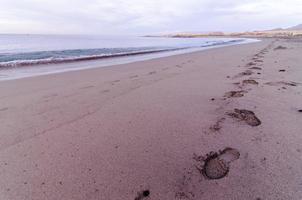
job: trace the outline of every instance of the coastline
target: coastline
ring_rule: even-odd
[[[0,126],[1,139],[0,144],[0,199],[95,199],[114,200],[134,199],[147,189],[150,193],[149,199],[288,199],[298,200],[302,198],[300,174],[302,173],[301,165],[302,141],[300,134],[302,119],[300,111],[302,99],[301,59],[302,41],[267,39],[260,42],[224,47],[102,68],[96,68],[0,82],[0,118],[2,122]],[[227,147],[237,149],[240,153],[240,158],[232,163],[226,177],[218,180],[207,180],[198,169],[202,166],[199,159],[212,151],[222,150]],[[250,126],[245,120],[235,119],[226,113],[234,112],[234,109],[246,109],[254,112],[261,122],[260,126]],[[242,95],[232,95],[231,91],[241,91]]]
[[[260,40],[243,38],[238,40],[234,38],[234,40],[230,41],[225,41],[220,43],[210,44],[211,45],[204,44],[199,47],[180,47],[171,49],[153,50],[135,52],[129,53],[106,55],[102,55],[88,56],[66,59],[52,60],[54,59],[35,60],[31,60],[23,63],[23,61],[15,66],[15,61],[11,62],[0,63],[0,81],[11,80],[30,77],[52,74],[95,68],[104,67],[109,67],[115,65],[133,63],[135,62],[153,59],[182,54],[206,50],[214,48],[218,48],[249,43],[257,42]]]

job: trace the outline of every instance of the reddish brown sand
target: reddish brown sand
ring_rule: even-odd
[[[136,199],[167,200],[177,199],[216,200],[258,199],[267,200],[302,200],[302,114],[298,110],[302,110],[302,85],[292,86],[284,84],[264,84],[268,82],[289,82],[302,83],[302,41],[267,40],[257,43],[221,48],[124,65],[0,82],[0,200],[132,200]],[[196,157],[205,155],[212,151],[222,150],[227,147],[234,148],[240,152],[240,158],[231,163],[227,176],[216,180],[206,179],[200,172],[201,162]],[[230,117],[226,113],[235,109],[246,109],[254,112],[262,123],[258,126],[249,126],[245,122]],[[255,66],[262,68],[261,73],[243,76],[235,76],[249,69],[253,59],[259,59]],[[245,90],[244,96],[236,98],[224,98],[225,92]],[[258,85],[244,84],[234,85],[235,82],[241,82],[246,79],[257,79]],[[286,49],[274,50],[277,46],[286,46]],[[219,120],[219,129],[211,129]],[[286,69],[281,74],[278,69]]]

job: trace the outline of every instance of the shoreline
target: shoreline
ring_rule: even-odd
[[[51,63],[36,63],[28,65],[20,66],[13,66],[2,67],[1,72],[0,81],[13,80],[23,78],[45,75],[61,73],[80,70],[84,70],[93,68],[106,67],[110,67],[116,65],[125,64],[148,60],[177,55],[185,54],[200,51],[204,51],[209,49],[222,48],[228,46],[239,45],[257,42],[260,40],[245,39],[242,41],[238,41],[233,43],[225,42],[225,44],[218,44],[200,47],[182,48],[171,50],[162,50],[151,52],[142,52],[130,54],[122,55],[102,56],[101,58],[95,57],[86,59],[72,60],[68,61],[68,60]]]
[[[115,66],[26,78],[1,82],[0,89],[0,135],[0,199],[44,200],[67,199],[79,200],[84,199],[118,200],[131,199],[210,199],[261,199],[265,200],[286,199],[298,200],[302,198],[300,173],[302,173],[301,165],[302,141],[300,134],[302,119],[301,114],[302,74],[301,41],[266,39],[261,42],[224,47],[119,65]],[[228,148],[235,149],[239,154],[229,164],[227,174],[220,179],[211,180],[204,173],[204,162],[211,152],[216,152],[221,158]],[[144,198],[142,194],[148,194],[149,198]]]

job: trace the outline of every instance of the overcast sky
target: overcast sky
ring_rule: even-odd
[[[242,31],[260,29],[266,29],[291,26],[302,23],[302,0],[192,0],[0,0],[0,33],[46,33],[69,34],[150,34],[155,33],[216,31],[220,30],[229,32],[234,31]]]

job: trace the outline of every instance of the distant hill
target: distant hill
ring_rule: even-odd
[[[267,30],[260,31],[260,30],[256,31],[238,32],[229,33],[219,32],[221,31],[202,33],[188,33],[168,34],[162,36],[169,37],[183,38],[208,37],[240,37],[261,38],[298,38],[296,37],[302,38],[302,24],[300,24],[295,26],[287,28],[278,28]]]
[[[302,30],[302,24],[300,24],[295,26],[285,29],[288,30]]]
[[[267,30],[270,31],[283,31],[285,29],[281,28],[274,28],[276,29]]]

